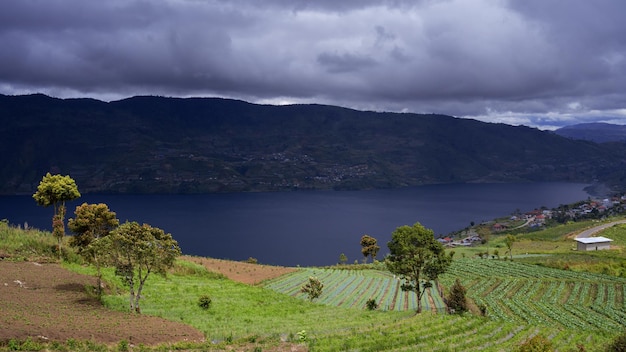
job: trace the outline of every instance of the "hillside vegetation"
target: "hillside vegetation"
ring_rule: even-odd
[[[523,248],[532,254],[531,245],[516,247],[514,261],[471,257],[460,250],[450,269],[438,282],[444,295],[457,277],[465,286],[470,299],[471,313],[450,315],[440,308],[442,301],[437,299],[438,289],[429,293],[432,311],[416,315],[409,304],[390,307],[392,300],[385,298],[385,292],[390,292],[394,278],[379,265],[348,265],[331,268],[306,268],[254,285],[232,281],[227,274],[237,272],[233,277],[241,277],[245,270],[252,274],[256,264],[234,265],[228,269],[228,261],[212,261],[194,257],[182,257],[166,277],[151,276],[143,294],[142,316],[134,315],[143,330],[151,329],[150,316],[184,324],[204,335],[205,341],[172,341],[160,347],[145,343],[134,345],[132,339],[121,337],[118,342],[102,340],[97,333],[85,341],[80,338],[81,329],[98,328],[97,323],[68,331],[70,315],[56,315],[54,327],[66,333],[39,337],[42,327],[32,315],[20,317],[20,312],[12,312],[12,319],[29,319],[30,325],[23,333],[5,337],[0,346],[8,350],[143,350],[158,349],[273,351],[400,351],[420,349],[435,351],[512,351],[533,337],[540,337],[560,351],[601,351],[624,330],[626,323],[626,279],[615,276],[551,268],[523,263],[519,251]],[[0,272],[7,273],[6,265],[23,263],[32,266],[34,262],[56,261],[55,240],[48,232],[18,229],[3,221],[0,225]],[[119,278],[112,269],[105,269],[104,276],[107,289],[102,304],[110,310],[99,310],[99,320],[105,322],[128,310],[128,297]],[[317,275],[325,284],[325,290],[319,301],[309,302],[296,289],[309,275]],[[95,268],[82,265],[78,257],[67,252],[62,266],[68,271],[94,276]],[[539,231],[533,234],[543,240],[528,240],[529,244],[562,240],[558,230],[542,235]],[[34,316],[45,316],[47,311],[36,308],[51,297],[41,296],[31,301]],[[363,301],[374,297],[380,304],[377,310],[367,310]],[[622,244],[624,228],[611,228],[612,234]],[[211,297],[208,309],[201,308],[198,303],[201,296]],[[84,282],[83,294],[87,300],[91,279]],[[73,287],[75,281],[57,283],[58,287]],[[8,288],[17,285],[9,278],[4,278]],[[610,255],[623,256],[623,251],[611,250]],[[496,247],[501,239],[497,237],[489,241]],[[54,295],[68,294],[58,288]],[[6,290],[0,289],[0,295],[6,295]],[[4,304],[12,304],[3,296]],[[53,264],[43,264],[42,270]]]
[[[592,183],[596,181],[620,188],[624,185],[624,145],[600,145],[592,142],[570,139],[528,127],[488,123],[448,116],[367,112],[331,106],[311,105],[269,106],[224,99],[192,98],[135,97],[110,103],[89,99],[55,99],[43,95],[11,96],[0,95],[0,132],[3,136],[0,142],[4,162],[0,166],[0,194],[33,193],[42,174],[47,172],[72,175],[84,193],[191,193],[317,189],[369,189],[445,183],[486,182],[560,181]]]

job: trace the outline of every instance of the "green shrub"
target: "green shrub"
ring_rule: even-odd
[[[372,311],[377,309],[378,307],[378,305],[375,299],[372,298],[372,299],[367,300],[366,305],[366,307],[367,309]]]
[[[202,295],[198,300],[198,306],[203,309],[207,311],[210,307],[212,302],[211,298],[207,295]]]
[[[117,350],[120,352],[125,352],[129,351],[129,342],[126,340],[122,340],[118,342]]]
[[[480,304],[478,307],[480,311],[482,317],[483,316],[487,316],[487,306],[484,304]]]
[[[468,310],[466,295],[466,291],[465,287],[461,284],[459,279],[457,278],[451,288],[448,298],[448,307],[451,313],[456,313],[460,314]]]
[[[306,330],[302,330],[297,333],[298,339],[298,341],[303,342],[307,342],[308,340],[308,336]]]
[[[517,350],[519,352],[550,352],[554,351],[553,347],[551,342],[544,337],[542,335],[538,334],[522,343]]]

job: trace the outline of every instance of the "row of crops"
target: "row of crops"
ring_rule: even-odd
[[[449,288],[457,277],[467,289],[467,295],[478,305],[485,305],[489,319],[519,324],[556,326],[579,329],[611,331],[618,331],[626,325],[626,279],[604,275],[581,273],[501,260],[457,259],[439,282]],[[323,293],[316,302],[323,304],[351,308],[364,308],[367,300],[374,299],[382,311],[393,310],[397,311],[416,310],[417,302],[415,293],[401,291],[401,281],[388,272],[372,270],[345,270],[306,268],[266,283],[267,288],[289,295],[306,299],[300,288],[312,276],[317,277],[324,285]],[[435,284],[422,298],[422,309],[445,313],[445,304]]]
[[[567,328],[609,331],[620,331],[626,324],[626,279],[602,275],[583,273],[547,268],[533,265],[495,260],[464,259],[455,262],[441,281],[448,286],[458,277],[467,289],[467,293],[476,303],[485,305],[488,309],[488,316],[495,320],[535,325],[561,326]]]
[[[393,310],[398,311],[417,310],[417,295],[413,292],[406,292],[401,290],[401,281],[393,275],[387,272],[372,270],[346,270],[305,268],[298,271],[267,282],[265,287],[278,292],[305,299],[306,295],[300,292],[302,285],[311,277],[317,277],[324,285],[323,294],[315,301],[322,304],[351,308],[365,308],[367,300],[374,299],[378,305],[380,310],[387,311]],[[445,312],[445,304],[435,285],[422,297],[422,309],[440,312]]]
[[[601,331],[575,330],[549,326],[523,325],[515,323],[493,320],[472,316],[422,314],[416,317],[354,329],[348,329],[316,341],[310,347],[311,352],[326,351],[480,351],[513,351],[523,342],[536,335],[541,335],[549,339],[554,347],[560,351],[578,351],[580,346],[585,346],[587,351],[601,351],[611,338],[611,334]]]

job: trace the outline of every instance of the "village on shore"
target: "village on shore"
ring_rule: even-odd
[[[481,223],[482,226],[488,226],[490,232],[495,234],[518,230],[526,228],[531,230],[545,228],[548,221],[553,220],[557,223],[565,223],[569,221],[576,221],[586,219],[600,219],[626,212],[626,194],[600,199],[589,199],[568,205],[564,205],[551,209],[544,207],[525,212],[517,211],[508,217]],[[443,245],[447,247],[468,247],[485,243],[485,239],[477,232],[473,225],[468,228],[459,232],[457,237],[450,235],[436,239]],[[603,237],[593,237],[587,234],[576,239],[578,250],[594,250],[609,249],[611,240]]]

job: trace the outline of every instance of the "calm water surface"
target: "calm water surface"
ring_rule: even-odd
[[[83,203],[106,203],[122,222],[126,220],[148,223],[171,233],[179,243],[185,254],[240,260],[255,257],[262,263],[280,265],[328,265],[336,263],[341,253],[346,253],[350,262],[362,259],[359,243],[362,234],[368,234],[378,239],[381,249],[380,258],[387,252],[386,245],[396,227],[419,222],[441,235],[467,227],[472,221],[476,223],[511,214],[516,210],[527,211],[543,206],[551,207],[587,199],[589,195],[583,189],[587,184],[557,183],[520,184],[467,184],[426,186],[389,190],[332,192],[334,191],[189,195],[86,195],[68,205],[68,218],[72,217],[75,206]],[[30,196],[0,196],[0,219],[8,219],[13,225],[27,222],[31,226],[49,230],[51,226],[52,208],[39,208]]]

